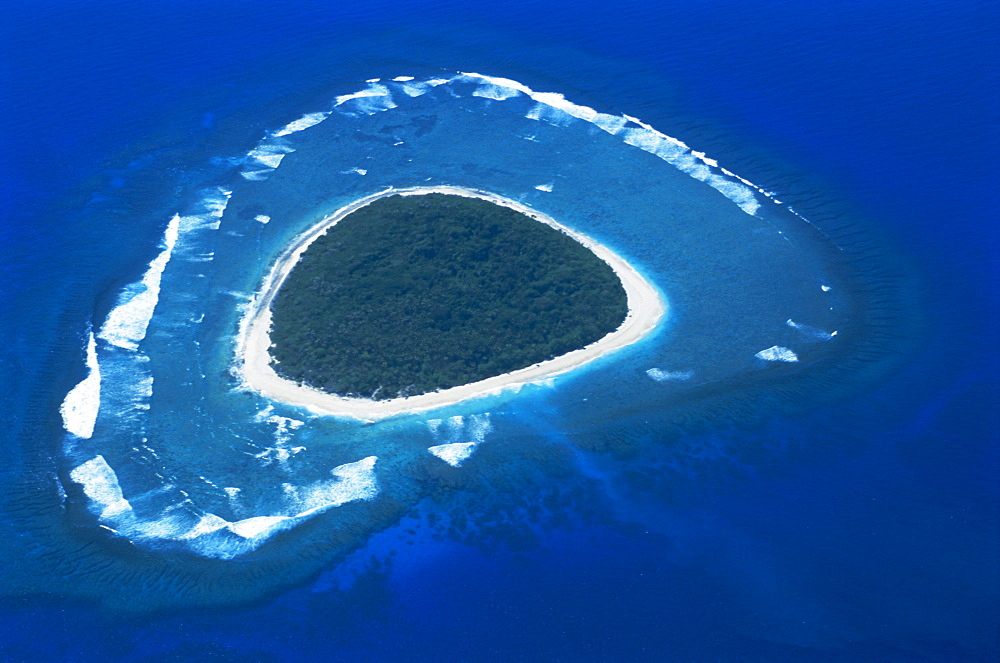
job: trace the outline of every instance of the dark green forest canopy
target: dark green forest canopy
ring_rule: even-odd
[[[622,284],[610,266],[569,235],[513,210],[479,198],[436,194],[384,197],[346,216],[308,247],[272,302],[271,353],[280,376],[336,394],[381,399],[419,394],[473,382],[522,368],[591,344],[619,327],[627,315],[627,298]]]

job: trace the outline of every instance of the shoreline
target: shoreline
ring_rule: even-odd
[[[621,257],[592,239],[519,202],[494,194],[466,188],[441,185],[429,187],[392,188],[357,200],[337,210],[297,237],[287,249],[280,254],[241,322],[237,338],[235,369],[245,386],[271,399],[302,407],[318,414],[368,421],[448,406],[466,400],[495,394],[545,380],[570,371],[640,340],[653,330],[667,314],[668,307],[655,288]],[[271,303],[284,281],[309,245],[346,216],[378,199],[394,195],[423,195],[438,193],[483,199],[519,212],[559,230],[582,244],[611,266],[627,294],[628,314],[618,328],[592,344],[531,366],[476,382],[418,395],[381,401],[332,395],[310,387],[302,386],[278,376],[270,362]]]

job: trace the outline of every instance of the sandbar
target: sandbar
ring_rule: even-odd
[[[368,421],[373,421],[391,416],[440,408],[470,399],[495,394],[508,389],[517,389],[527,384],[541,382],[574,369],[633,343],[648,335],[667,315],[668,305],[659,292],[624,259],[594,240],[519,202],[488,192],[453,186],[392,188],[357,200],[339,209],[297,237],[276,261],[243,318],[236,341],[235,369],[244,386],[274,400],[306,408],[317,414]],[[527,367],[472,383],[413,396],[382,400],[338,396],[282,378],[274,371],[270,355],[271,303],[285,280],[309,245],[346,216],[378,199],[393,195],[423,195],[437,193],[479,198],[510,208],[569,235],[610,265],[620,280],[627,295],[628,315],[617,329],[590,345]]]

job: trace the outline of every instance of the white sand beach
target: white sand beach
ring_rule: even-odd
[[[637,341],[652,331],[668,312],[667,304],[652,285],[621,257],[595,241],[518,202],[490,193],[450,186],[437,186],[387,190],[358,200],[338,210],[298,237],[278,259],[242,321],[236,347],[236,368],[245,385],[269,398],[303,407],[318,414],[372,421],[400,414],[433,409],[541,381],[567,372]],[[415,396],[378,401],[337,396],[296,384],[277,375],[270,362],[271,302],[286,278],[310,244],[347,215],[380,198],[392,195],[421,195],[437,193],[479,198],[508,207],[566,233],[587,247],[614,269],[627,293],[628,315],[618,329],[588,346],[528,367],[473,383]]]

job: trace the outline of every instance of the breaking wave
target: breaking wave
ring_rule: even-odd
[[[440,443],[428,448],[430,453],[454,467],[459,467],[472,456],[476,449],[483,441],[491,428],[489,417],[489,412],[481,415],[473,415],[468,421],[461,415],[456,415],[444,421],[437,419],[428,420],[427,425],[433,437]]]
[[[86,352],[87,377],[70,390],[61,405],[60,410],[65,429],[74,436],[81,438],[91,438],[100,407],[101,374],[96,351],[96,344],[93,332],[90,332]]]
[[[180,217],[176,214],[170,221],[164,234],[162,251],[151,263],[140,281],[126,289],[119,298],[119,303],[110,313],[100,330],[99,337],[111,344],[129,350],[135,350],[146,334],[148,326],[158,301],[162,274],[171,257],[178,238],[180,223]]]
[[[215,514],[200,510],[189,499],[170,505],[152,518],[144,518],[138,515],[129,500],[125,498],[116,473],[102,456],[98,455],[72,469],[70,479],[81,485],[91,510],[103,527],[134,542],[152,542],[156,547],[172,541],[207,558],[230,559],[254,550],[278,532],[288,529],[319,513],[352,501],[373,499],[379,494],[374,469],[377,458],[373,456],[336,467],[331,471],[332,479],[318,481],[287,491],[287,496],[277,513],[247,517],[233,522]]]

